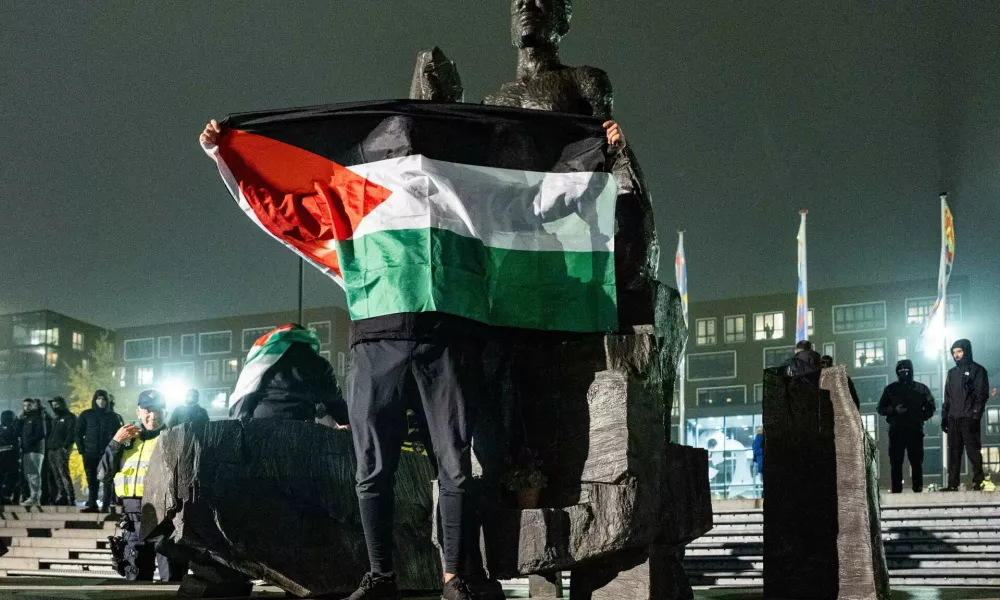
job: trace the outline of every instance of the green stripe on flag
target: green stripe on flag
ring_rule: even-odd
[[[512,250],[487,247],[479,240],[440,229],[407,229],[382,231],[338,242],[337,246],[351,318],[355,320],[408,312],[438,311],[458,315],[493,325],[549,330],[583,332],[617,330],[617,320],[614,259],[612,252],[567,252]]]

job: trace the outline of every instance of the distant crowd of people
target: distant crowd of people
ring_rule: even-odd
[[[960,490],[963,452],[968,459],[972,471],[968,489],[975,491],[994,491],[994,484],[983,469],[981,427],[987,401],[998,393],[995,387],[991,394],[987,370],[974,361],[971,342],[965,338],[952,344],[951,353],[955,366],[948,371],[944,387],[944,398],[941,407],[941,427],[947,438],[948,484],[939,491],[951,492]],[[897,381],[885,386],[876,411],[887,419],[888,431],[891,493],[901,493],[903,489],[904,459],[909,459],[912,491],[923,492],[924,424],[936,414],[935,400],[928,386],[914,380],[913,361],[901,359],[896,366]],[[820,370],[834,365],[830,356],[820,356],[808,341],[800,341],[796,346],[796,353],[783,366],[789,376],[813,377],[817,383]],[[762,471],[763,451],[758,460],[757,447],[763,447],[763,431],[759,431],[754,443],[754,463],[761,462],[757,470]],[[855,406],[860,409],[860,399],[849,376],[847,382]]]
[[[90,408],[77,415],[72,413],[64,397],[57,396],[48,401],[50,411],[44,408],[42,400],[35,398],[24,398],[19,416],[9,409],[0,413],[0,504],[9,505],[20,503],[24,507],[47,505],[75,506],[77,502],[74,483],[70,473],[70,459],[75,448],[82,458],[87,486],[87,498],[81,513],[113,512],[115,494],[113,486],[98,477],[101,460],[114,437],[125,424],[121,415],[116,412],[114,395],[100,388],[93,394]],[[209,421],[209,415],[199,404],[199,392],[193,389],[188,391],[185,404],[172,412],[169,425],[174,426],[191,421]]]

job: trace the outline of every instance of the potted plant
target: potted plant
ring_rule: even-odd
[[[510,491],[517,493],[519,508],[523,510],[538,508],[541,489],[547,485],[547,478],[540,469],[542,462],[538,457],[537,453],[528,448],[522,448],[515,460],[508,460],[508,468],[501,480]]]

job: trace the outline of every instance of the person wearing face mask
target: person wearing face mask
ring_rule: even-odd
[[[125,546],[121,562],[123,574],[130,581],[152,581],[154,568],[159,570],[161,581],[180,581],[187,571],[187,566],[160,554],[157,549],[155,540],[140,540],[140,517],[145,477],[151,457],[161,434],[167,428],[164,416],[165,405],[157,390],[145,390],[139,394],[137,413],[139,425],[125,424],[116,432],[104,451],[98,470],[98,478],[107,485],[113,480],[115,492],[122,504],[124,516],[122,528]]]
[[[989,395],[989,383],[987,370],[974,361],[970,340],[962,339],[954,343],[951,350],[956,366],[949,370],[945,386],[945,396],[942,408],[942,429],[948,436],[948,486],[941,491],[958,491],[962,466],[961,462],[963,447],[973,469],[972,490],[982,490],[984,477],[981,448],[981,421]]]
[[[927,385],[914,381],[913,363],[908,360],[902,360],[897,363],[896,370],[898,381],[886,386],[879,403],[878,413],[885,416],[889,427],[889,455],[891,470],[891,493],[902,493],[903,467],[904,456],[908,458],[911,469],[913,492],[920,493],[923,489],[923,476],[922,465],[924,453],[923,444],[923,424],[935,414],[935,405],[933,397]]]
[[[95,513],[99,510],[97,505],[100,482],[97,473],[101,458],[108,444],[122,424],[120,416],[113,412],[111,395],[105,390],[99,389],[93,393],[91,408],[80,414],[75,423],[75,438],[77,450],[82,456],[88,487],[88,498],[85,506],[80,512],[87,513]],[[101,511],[110,512],[112,486],[105,485],[103,493]]]

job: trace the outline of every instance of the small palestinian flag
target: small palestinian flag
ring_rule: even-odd
[[[240,412],[240,406],[244,398],[250,394],[258,391],[262,381],[268,370],[276,363],[292,344],[300,342],[309,344],[316,353],[320,352],[320,342],[315,332],[292,324],[288,324],[277,328],[258,338],[247,355],[246,362],[240,374],[234,390],[230,398],[230,414],[236,417]]]
[[[614,256],[615,206],[619,184],[610,171],[605,133],[598,119],[545,112],[465,104],[435,104],[414,100],[329,106],[229,116],[219,147],[204,148],[217,162],[224,181],[244,212],[259,226],[336,280],[345,290],[352,320],[404,313],[439,311],[501,326],[580,332],[610,331],[617,328]]]

